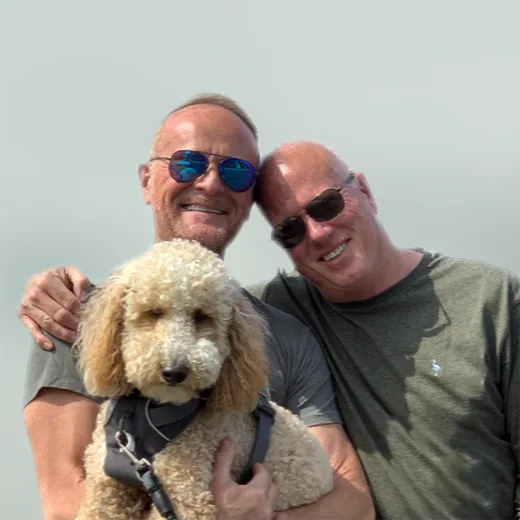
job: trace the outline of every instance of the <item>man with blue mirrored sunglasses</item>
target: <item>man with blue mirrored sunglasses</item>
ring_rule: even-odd
[[[201,96],[180,107],[165,118],[156,134],[149,160],[139,167],[139,176],[144,200],[152,209],[156,242],[175,237],[196,240],[222,256],[249,215],[259,162],[256,128],[245,112],[231,100],[222,96]],[[231,472],[234,455],[234,445],[224,445],[216,455],[213,490],[221,519],[248,520],[275,518],[279,520],[345,518],[355,520],[373,519],[373,507],[367,484],[358,459],[344,430],[336,405],[329,373],[321,350],[309,330],[291,317],[281,313],[252,297],[256,307],[265,316],[273,333],[267,339],[271,372],[270,387],[274,399],[300,417],[320,440],[327,451],[336,474],[335,487],[331,493],[316,503],[279,514],[272,510],[277,488],[262,465],[248,484],[240,486],[234,482]],[[45,518],[73,519],[83,493],[82,455],[91,437],[98,405],[85,391],[76,369],[69,346],[76,327],[80,292],[91,284],[76,270],[67,267],[42,278],[50,282],[48,294],[38,296],[39,304],[24,306],[26,311],[39,321],[49,304],[57,320],[65,319],[64,328],[53,328],[44,317],[42,323],[54,337],[55,352],[49,353],[34,345],[30,355],[25,390],[25,418],[32,448]],[[43,333],[36,341],[51,341]],[[66,306],[59,312],[60,301]]]

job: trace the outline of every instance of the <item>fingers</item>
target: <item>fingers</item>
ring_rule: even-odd
[[[22,323],[30,332],[35,342],[44,349],[51,350],[54,346],[52,340],[43,334],[42,330],[66,342],[73,343],[76,339],[76,334],[79,323],[78,314],[82,300],[91,287],[90,281],[75,267],[61,267],[45,271],[34,276],[29,280],[18,311],[18,315]]]
[[[278,495],[277,488],[272,481],[267,469],[262,464],[254,464],[253,469],[253,477],[246,485],[239,485],[232,478],[232,470],[236,453],[235,444],[229,439],[225,439],[221,444],[215,455],[215,461],[213,477],[211,488],[221,518],[272,518],[275,504]],[[285,520],[282,515],[281,520]]]
[[[65,327],[59,323],[50,316],[39,308],[34,306],[30,306],[26,310],[23,315],[20,315],[20,319],[31,332],[31,334],[37,343],[41,346],[43,346],[43,342],[50,341],[49,337],[44,336],[40,329],[42,329],[57,338],[72,344],[76,338],[76,330]]]
[[[266,495],[269,503],[274,510],[275,503],[278,496],[278,490],[277,486],[273,483],[271,482],[268,488],[267,493]]]
[[[220,443],[220,446],[215,454],[214,461],[212,487],[216,488],[220,488],[224,486],[232,480],[231,472],[235,457],[236,452],[234,443],[231,439],[227,438]]]
[[[261,464],[258,463],[253,466],[253,476],[250,482],[253,486],[268,490],[273,486],[270,474],[265,467]]]
[[[72,266],[65,268],[65,272],[66,276],[71,280],[73,292],[77,299],[81,301],[84,297],[90,290],[92,285],[89,279],[82,274],[77,268]]]
[[[258,463],[253,466],[253,477],[249,484],[263,491],[264,492],[268,502],[273,509],[278,495],[278,490],[277,486],[273,482],[271,476],[265,467],[261,464]]]
[[[54,348],[54,344],[51,339],[44,335],[41,330],[37,323],[26,315],[21,315],[20,319],[24,326],[29,330],[32,337],[35,342],[42,348],[46,350],[51,350]]]
[[[60,339],[71,343],[75,341],[79,322],[77,314],[80,308],[80,299],[90,286],[90,282],[75,267],[61,267],[42,272],[32,277],[28,283],[20,305],[18,314],[23,324],[30,330],[31,334],[37,343],[44,348],[52,348],[52,341],[43,334],[42,329]]]
[[[79,321],[78,316],[74,314],[54,298],[63,298],[57,290],[51,286],[46,287],[34,286],[24,296],[20,305],[19,316],[24,315],[30,318],[46,331],[55,335],[55,332],[60,332],[60,339],[70,340],[71,336],[62,337],[63,329],[67,329],[73,333],[77,331]],[[70,298],[65,304],[70,306]],[[69,291],[69,292],[75,300],[75,296]]]
[[[35,304],[50,315],[50,310],[43,306],[45,302],[41,301],[44,296],[50,296],[54,301],[58,303],[60,307],[68,311],[72,314],[77,314],[80,308],[80,298],[73,291],[72,281],[65,272],[69,268],[64,268],[63,279],[60,272],[55,275],[50,275],[43,278],[33,287],[28,295]]]
[[[76,331],[79,324],[79,317],[68,309],[66,305],[70,305],[70,299],[64,304],[62,299],[55,299],[59,298],[54,290],[49,289],[49,294],[39,291],[34,293],[31,297],[31,302],[26,308],[25,313],[34,319],[46,330],[50,332],[43,323],[37,320],[35,316],[32,316],[33,308],[40,310],[56,323],[65,328]]]

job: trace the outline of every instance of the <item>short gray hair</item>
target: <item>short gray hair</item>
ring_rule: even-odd
[[[258,140],[258,131],[256,126],[253,121],[243,108],[233,99],[225,95],[214,93],[202,93],[191,98],[171,111],[163,120],[163,122],[172,114],[188,107],[205,104],[216,106],[223,108],[234,114],[243,121],[253,134],[256,140]]]

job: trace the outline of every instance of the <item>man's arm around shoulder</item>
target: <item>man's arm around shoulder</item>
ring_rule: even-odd
[[[32,451],[44,520],[74,520],[84,495],[84,471],[83,458],[85,450],[91,440],[99,405],[94,401],[80,394],[67,390],[52,388],[42,388],[34,399],[24,409],[24,419]]]

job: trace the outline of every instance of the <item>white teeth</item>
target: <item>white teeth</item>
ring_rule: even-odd
[[[337,256],[345,249],[346,245],[347,244],[343,244],[331,252],[323,256],[322,259],[324,261],[328,261],[336,257]]]
[[[224,212],[220,210],[209,208],[207,208],[195,205],[185,205],[184,208],[189,211],[198,211],[202,212],[213,213],[219,215],[225,214],[224,213]]]

